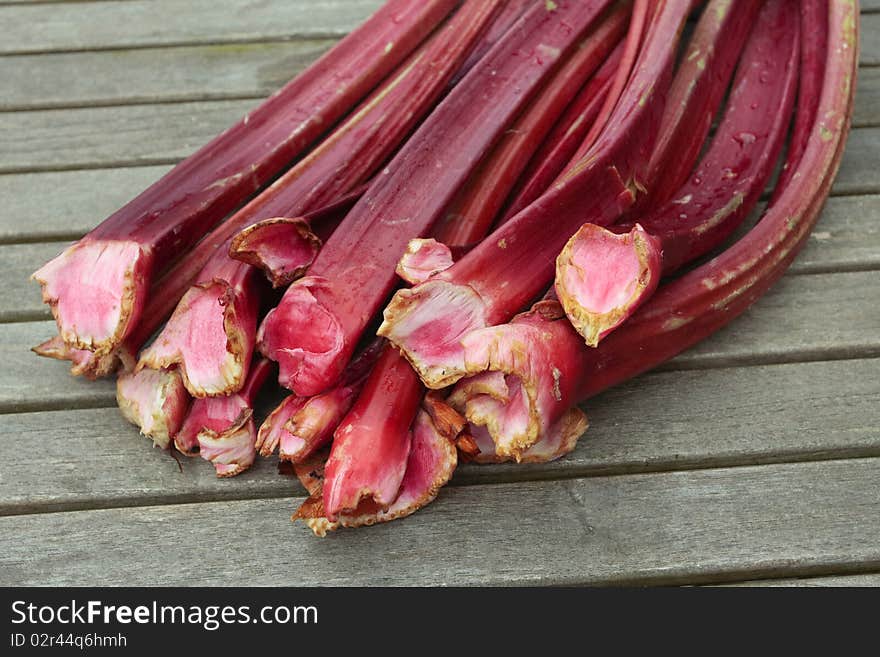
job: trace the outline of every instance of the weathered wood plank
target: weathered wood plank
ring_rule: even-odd
[[[812,571],[880,565],[880,496],[865,495],[880,477],[880,459],[852,460],[485,486],[446,488],[435,503],[407,520],[357,531],[342,531],[323,540],[314,539],[303,526],[288,521],[294,502],[287,499],[162,506],[6,517],[0,520],[0,581],[3,585],[160,584],[340,585],[345,584],[580,584],[708,582],[736,578],[808,575]]]
[[[173,163],[189,155],[240,118],[258,104],[259,100],[228,101],[52,110],[0,113],[0,149],[3,153],[0,172],[9,172],[147,165]]]
[[[4,364],[0,378],[0,412],[43,410],[86,407],[107,406],[115,403],[115,384],[108,380],[94,382],[69,376],[64,363],[39,357],[30,352],[30,348],[52,336],[56,331],[54,322],[45,321],[7,324],[0,325],[0,355]]]
[[[880,271],[784,277],[746,313],[711,337],[667,363],[665,368],[716,367],[747,363],[780,362],[844,358],[880,355]]]
[[[345,35],[365,19],[382,4],[382,0],[276,0],[269,2],[262,0],[189,0],[183,3],[175,0],[111,0],[106,2],[3,7],[0,11],[0,21],[4,26],[4,38],[0,46],[0,53],[32,53],[60,51],[163,46],[182,44],[233,43],[252,41],[341,36]]]
[[[559,461],[545,465],[461,466],[454,483],[463,484],[683,469],[880,455],[880,431],[873,416],[880,391],[880,359],[873,359],[711,370],[698,376],[684,372],[652,373],[604,394],[586,405],[592,425],[573,454]],[[215,478],[211,466],[199,459],[183,459],[183,474],[171,458],[155,449],[112,408],[5,415],[0,426],[0,515],[92,508],[295,495],[305,494],[297,482],[278,475],[274,459],[260,459],[251,471],[232,482]],[[39,449],[21,449],[21,445],[39,445]]]
[[[806,247],[793,264],[790,272],[795,273],[832,272],[880,268],[880,195],[830,198],[818,227]],[[51,317],[42,303],[38,286],[27,279],[35,269],[62,250],[68,242],[26,243],[28,244],[0,245],[0,284],[7,293],[0,298],[0,321],[27,321]]]
[[[749,311],[719,333],[662,367],[666,369],[687,369],[808,360],[870,357],[880,354],[880,271],[844,273],[785,277]],[[36,358],[27,349],[55,332],[52,322],[0,323],[0,341],[6,365],[0,372],[0,412],[46,408],[73,407],[77,404],[108,405],[113,403],[113,388],[92,385],[78,380],[70,381],[63,363]]]
[[[301,71],[333,44],[335,40],[311,40],[288,43],[237,44],[113,51],[13,56],[0,57],[0,79],[4,80],[4,94],[0,101],[0,110],[11,110],[178,101],[215,100],[237,98],[256,98],[269,95]]]
[[[880,177],[876,174],[880,169],[880,131],[876,128],[854,129],[849,135],[844,156],[841,163],[841,167],[832,188],[832,194],[863,194],[876,193],[880,188]]]
[[[865,574],[863,575],[848,575],[802,578],[758,580],[728,584],[723,586],[738,587],[880,587],[880,574]]]
[[[17,321],[31,321],[39,319],[51,319],[51,314],[42,302],[38,284],[28,279],[35,269],[59,253],[66,246],[67,242],[55,242],[39,244],[8,245],[0,246],[0,283],[3,287],[4,293],[0,299],[0,322]]]
[[[169,165],[160,166],[4,175],[0,175],[0,243],[27,241],[72,240],[83,235],[169,170]]]

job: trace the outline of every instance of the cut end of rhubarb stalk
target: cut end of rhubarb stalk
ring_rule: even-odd
[[[259,430],[256,441],[256,448],[262,456],[270,456],[276,451],[284,438],[289,435],[285,427],[287,423],[303,406],[307,400],[295,395],[289,395],[276,407],[264,421]]]
[[[100,355],[109,353],[121,343],[138,320],[144,306],[151,282],[152,256],[134,241],[108,241],[92,240],[75,243],[32,275],[41,284],[43,301],[49,305],[57,323],[61,339],[72,348],[95,351]]]
[[[388,338],[409,361],[427,387],[433,389],[439,389],[454,383],[467,374],[461,340],[469,332],[487,326],[485,305],[478,293],[468,286],[455,284],[440,280],[429,280],[413,288],[398,291],[384,311],[384,320],[378,331],[379,335]]]
[[[412,285],[416,285],[449,268],[454,264],[452,252],[448,246],[431,238],[418,238],[410,241],[404,254],[401,258],[396,268],[396,272],[403,280]]]
[[[449,482],[459,461],[454,442],[435,426],[428,412],[420,411],[415,419],[412,430],[412,444],[407,461],[405,473],[395,500],[386,510],[365,510],[352,513],[341,513],[336,521],[329,520],[324,508],[323,485],[326,480],[320,468],[313,463],[297,466],[297,473],[310,493],[310,497],[293,516],[294,520],[303,520],[316,535],[322,536],[340,526],[349,527],[367,526],[406,517],[427,505],[436,498],[441,488]],[[305,477],[299,471],[304,470]]]
[[[496,451],[493,439],[486,427],[477,425],[470,425],[464,435],[470,438],[477,450],[472,459],[476,463],[481,464],[502,463],[517,460],[521,463],[547,463],[558,459],[572,452],[576,446],[579,439],[587,431],[589,424],[587,416],[581,409],[574,407],[565,412],[562,418],[556,423],[532,446],[521,454],[518,459],[508,455],[501,455]]]
[[[119,359],[115,353],[99,355],[92,351],[72,348],[65,343],[60,336],[56,335],[39,345],[32,348],[33,352],[41,356],[71,362],[71,374],[75,376],[84,376],[90,379],[96,379],[112,375],[117,369],[120,363]]]
[[[232,239],[229,251],[230,257],[249,264],[262,270],[275,288],[286,286],[305,274],[321,247],[321,241],[311,230],[308,222],[302,218],[273,218],[261,221],[245,229]]]
[[[121,374],[117,381],[117,401],[122,414],[126,419],[140,428],[141,433],[151,438],[156,445],[166,450],[182,425],[190,404],[190,399],[177,370],[160,370],[144,369],[136,373]]]
[[[202,430],[198,435],[198,439],[200,456],[213,464],[218,477],[232,477],[240,474],[250,468],[256,457],[255,443],[256,429],[253,421],[251,409],[245,409],[233,423],[219,432],[213,430],[209,428]]]
[[[286,423],[280,433],[280,459],[295,462],[299,462],[330,442],[336,429],[350,409],[355,397],[355,389],[348,386],[342,386],[328,392],[308,399],[301,408],[294,413]]]
[[[637,225],[627,234],[619,235],[593,224],[585,224],[569,241],[558,257],[556,267],[556,292],[570,321],[589,346],[597,346],[599,341],[627,319],[656,289],[662,273],[661,242]]]
[[[492,454],[522,460],[527,450],[545,437],[573,403],[578,372],[582,364],[577,337],[564,319],[555,319],[548,309],[552,304],[562,314],[556,302],[541,302],[534,311],[518,316],[512,323],[471,332],[462,340],[466,369],[474,375],[459,382],[449,399],[449,403],[464,415],[470,423],[486,428],[493,442]],[[562,332],[575,339],[572,350],[572,340],[560,340]],[[481,444],[480,452],[488,452]]]
[[[279,383],[301,396],[308,397],[319,394],[329,389],[338,381],[347,362],[350,351],[346,344],[343,328],[332,309],[323,305],[313,292],[325,285],[325,280],[317,277],[306,277],[297,281],[288,289],[281,303],[268,314],[260,327],[257,338],[260,350],[268,358],[279,363]]]
[[[159,369],[179,365],[185,386],[191,395],[198,398],[235,393],[244,385],[249,369],[255,341],[257,317],[257,297],[246,289],[238,290],[221,279],[190,287],[181,300],[165,327],[156,339],[142,354],[138,366]]]

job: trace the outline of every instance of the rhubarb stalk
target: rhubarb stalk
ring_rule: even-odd
[[[369,178],[430,108],[445,89],[448,81],[500,5],[500,1],[469,0],[429,43],[415,54],[400,73],[374,93],[352,116],[315,150],[238,213],[232,220],[243,227],[265,219],[294,217],[339,198]],[[162,333],[141,356],[139,367],[158,369],[179,366],[187,391],[196,398],[236,392],[245,382],[256,338],[258,294],[255,269],[250,264],[230,259],[227,245],[218,250],[181,301]]]
[[[456,0],[430,0],[414,3],[409,0],[389,0],[374,15],[301,74],[232,127],[190,157],[33,275],[42,286],[43,300],[51,306],[62,340],[72,348],[92,350],[104,355],[114,350],[138,323],[153,280],[237,205],[266,183],[377,84],[456,6]]]
[[[759,15],[741,61],[724,116],[708,151],[686,185],[676,192],[673,200],[649,215],[615,228],[630,232],[620,235],[592,224],[585,224],[569,241],[557,259],[556,291],[570,321],[592,347],[627,319],[655,291],[661,277],[713,249],[726,239],[754,208],[769,179],[784,142],[796,93],[799,47],[797,14],[793,5],[771,0]]]
[[[500,228],[448,270],[411,289],[398,291],[386,309],[379,334],[390,339],[406,355],[428,388],[441,389],[468,374],[460,341],[464,335],[473,330],[508,321],[511,316],[547,287],[553,275],[553,260],[570,236],[587,220],[604,226],[614,222],[634,202],[663,109],[664,96],[670,80],[678,39],[691,3],[681,0],[657,3],[653,27],[636,64],[635,72],[606,128],[584,158],[573,165],[548,192]]]
[[[567,53],[607,6],[607,0],[591,0],[583,2],[567,1],[533,6],[437,107],[398,154],[321,250],[307,277],[295,282],[260,326],[259,339],[262,353],[280,364],[279,382],[300,395],[317,394],[337,382],[361,335],[395,285],[394,265],[410,239],[425,235],[496,138],[551,71],[556,60]]]

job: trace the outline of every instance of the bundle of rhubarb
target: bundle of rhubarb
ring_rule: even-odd
[[[34,351],[71,362],[73,375],[115,376],[121,412],[159,447],[210,460],[220,477],[241,474],[261,455],[290,462],[311,496],[295,513],[319,536],[334,528],[368,525],[409,515],[434,499],[461,462],[546,462],[570,453],[587,427],[585,399],[668,360],[738,317],[785,272],[817,220],[839,165],[851,117],[858,51],[858,2],[833,0],[389,0],[372,17],[291,82],[34,274],[57,321],[58,333]],[[276,379],[287,395],[257,428],[254,403],[277,394]],[[769,203],[755,220],[753,211],[770,185]]]

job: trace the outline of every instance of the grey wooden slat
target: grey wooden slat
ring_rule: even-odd
[[[880,476],[880,459],[853,460],[468,487],[447,487],[435,503],[406,520],[361,530],[342,531],[323,540],[314,539],[303,526],[288,522],[295,501],[286,499],[161,506],[5,517],[0,522],[0,583],[7,585],[197,584],[304,585],[375,584],[521,584],[701,583],[725,579],[792,576],[880,565],[880,496],[866,495]]]
[[[845,152],[838,175],[832,187],[832,194],[851,194],[874,193],[880,191],[880,178],[877,174],[880,169],[880,130],[874,128],[854,129],[849,135]]]
[[[229,43],[310,37],[343,36],[364,20],[382,4],[382,0],[272,0],[226,0],[219,2],[212,0],[126,0],[94,3],[15,6],[0,8],[0,24],[4,24],[4,38],[0,46],[0,53],[31,53],[73,50],[164,46],[178,44]]]
[[[71,169],[173,163],[189,155],[240,118],[261,101],[252,99],[227,101],[53,110],[0,113],[0,149],[3,153],[0,172]]]
[[[830,198],[819,224],[806,247],[792,265],[791,273],[805,273],[873,269],[880,268],[880,195]],[[7,292],[0,299],[0,321],[17,321],[49,318],[48,309],[42,304],[38,286],[28,279],[34,270],[62,250],[68,242],[0,245],[0,283]]]
[[[4,79],[4,93],[0,101],[0,110],[14,110],[97,105],[266,97],[301,71],[333,44],[335,40],[311,40],[287,43],[213,45],[157,49],[12,56],[0,57],[0,79]]]
[[[572,455],[553,463],[538,465],[461,466],[454,481],[459,484],[671,470],[776,462],[880,455],[880,433],[876,421],[876,400],[880,394],[880,359],[716,369],[700,374],[677,372],[648,374],[590,401],[585,407],[592,425]],[[251,471],[233,481],[216,479],[210,465],[199,459],[183,459],[183,474],[169,456],[156,450],[112,408],[5,415],[0,424],[0,515],[92,508],[305,494],[296,481],[277,475],[275,459],[260,459]],[[21,445],[40,445],[39,449],[22,449]]]
[[[664,369],[689,369],[750,364],[870,357],[880,353],[880,271],[869,271],[785,277],[750,310],[725,329],[664,365]],[[49,321],[0,324],[0,340],[5,366],[0,372],[0,412],[40,408],[57,408],[64,404],[108,405],[113,403],[113,390],[78,380],[70,381],[64,364],[35,357],[27,349],[53,334],[55,325]]]
[[[724,585],[734,587],[862,587],[880,587],[880,574],[866,574],[862,575],[848,575],[804,578],[753,580],[745,582],[740,582]]]
[[[715,367],[753,362],[773,362],[845,358],[880,354],[880,271],[783,277],[759,302],[736,320],[711,337],[675,358],[664,366],[668,368]]]
[[[863,67],[859,69],[853,119],[853,124],[858,127],[880,125],[880,68]]]
[[[60,240],[75,239],[87,232],[169,170],[170,165],[113,169],[105,169],[29,174],[0,175],[0,242]]]
[[[115,384],[106,380],[93,382],[80,378],[69,377],[64,363],[36,356],[29,349],[57,332],[53,321],[0,324],[0,356],[4,365],[0,377],[0,412],[103,406],[108,406],[115,403]]]
[[[52,318],[47,306],[42,303],[39,285],[28,279],[35,269],[59,253],[69,243],[65,242],[53,242],[37,244],[9,245],[0,246],[0,272],[4,293],[0,298],[0,321],[27,321]]]
[[[861,16],[860,33],[860,64],[867,65],[875,66],[880,65],[880,14],[868,14]]]

